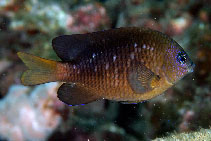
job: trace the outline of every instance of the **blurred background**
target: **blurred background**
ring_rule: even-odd
[[[210,129],[211,125],[211,28],[210,24],[211,20],[211,0],[146,0],[0,0],[0,140],[47,140],[51,141],[55,140],[78,141],[116,141],[123,140],[130,141],[155,139],[159,137],[164,137],[174,132],[181,133],[185,132],[196,131],[201,128]],[[20,82],[20,77],[22,73],[26,68],[16,54],[19,50],[50,59],[59,60],[52,48],[51,41],[54,37],[63,34],[86,33],[106,29],[127,26],[145,26],[162,32],[174,38],[186,51],[190,56],[196,65],[195,71],[181,80],[173,87],[160,96],[146,102],[137,104],[125,105],[120,103],[103,100],[82,106],[71,107],[67,106],[58,100],[56,93],[60,84],[56,83],[52,83],[31,87],[22,86]]]

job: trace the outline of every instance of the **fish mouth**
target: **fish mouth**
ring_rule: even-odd
[[[194,71],[195,65],[192,61],[188,67],[188,72],[190,72],[190,73]]]

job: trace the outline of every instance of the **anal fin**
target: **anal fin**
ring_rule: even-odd
[[[67,83],[63,83],[59,88],[57,93],[58,95],[58,97],[61,101],[70,106],[83,105],[100,99],[100,96],[93,93],[91,91],[84,87],[76,84]]]

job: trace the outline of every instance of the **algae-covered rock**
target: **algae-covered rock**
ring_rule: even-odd
[[[200,129],[200,131],[187,133],[172,134],[167,137],[162,138],[158,138],[152,141],[210,141],[211,139],[211,129]]]

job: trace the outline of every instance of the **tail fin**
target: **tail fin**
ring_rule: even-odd
[[[56,73],[57,63],[58,62],[45,59],[29,54],[21,52],[18,52],[18,55],[19,57],[25,64],[29,69],[25,72],[23,74],[21,78],[21,81],[23,85],[35,85],[50,82],[56,81]]]

